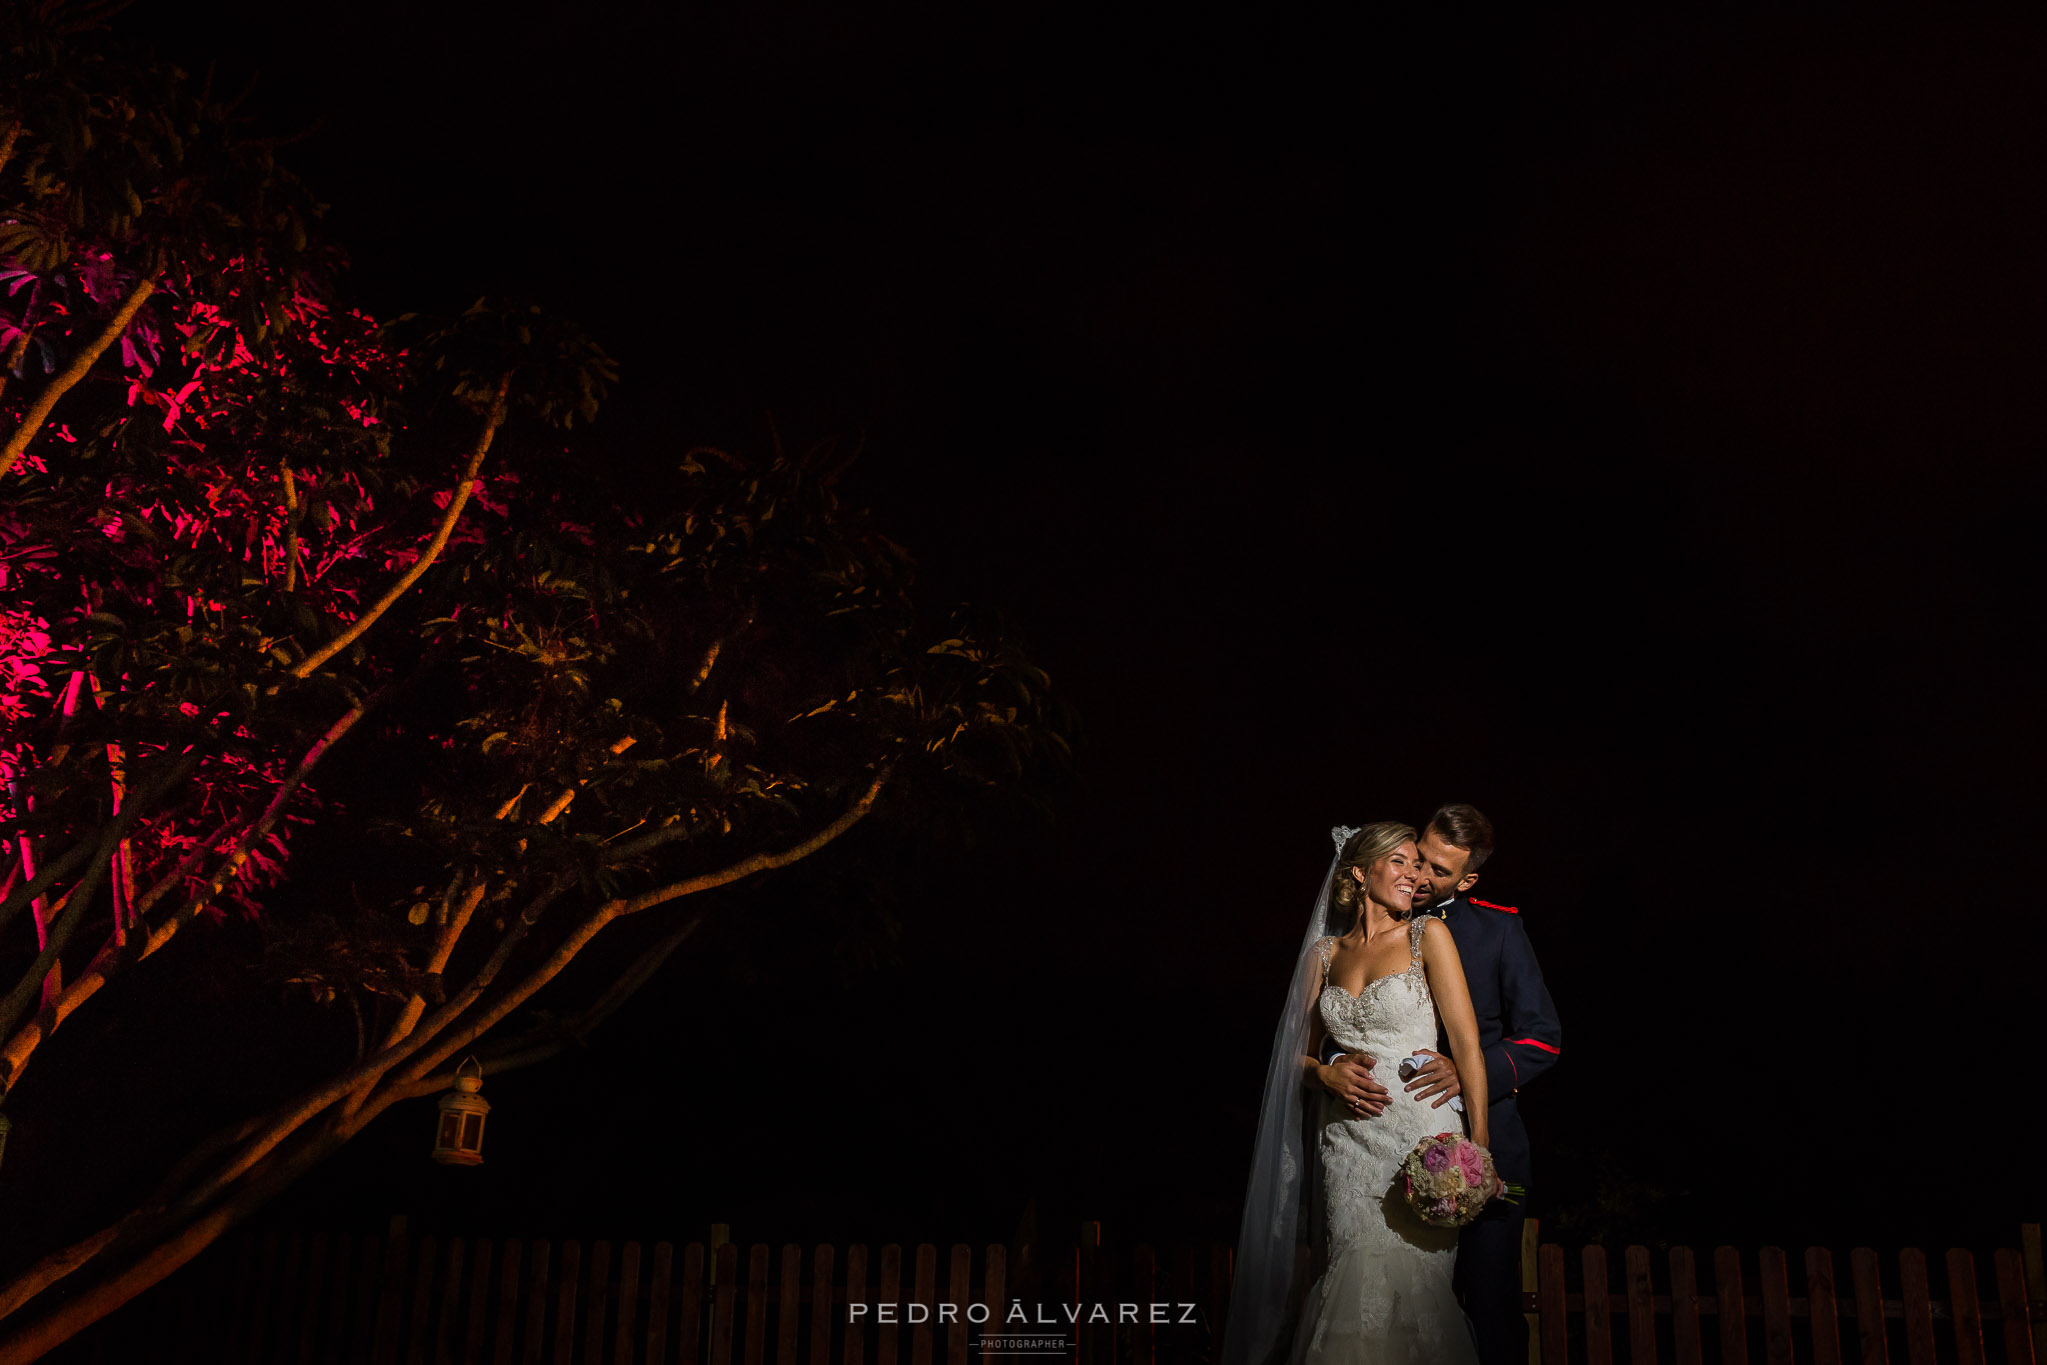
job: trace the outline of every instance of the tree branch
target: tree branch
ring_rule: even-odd
[[[443,972],[459,939],[485,894],[485,887],[480,883],[463,900],[438,935],[434,952],[425,970],[428,975],[438,975]],[[409,997],[385,1039],[384,1047],[388,1048],[405,1039],[424,1012],[424,996],[416,992]],[[565,810],[575,795],[590,780],[586,778],[567,789],[541,814],[536,823],[549,824]],[[611,745],[608,752],[615,758],[637,742],[629,734]],[[505,819],[528,788],[523,785],[519,793],[504,804],[496,814],[499,819]]]
[[[0,449],[0,476],[4,476],[18,462],[29,443],[45,423],[58,400],[84,378],[100,357],[125,330],[156,287],[151,279],[139,279],[100,334],[74,355],[70,364],[52,380],[30,404],[18,428]]]
[[[370,627],[423,576],[443,551],[473,491],[474,484],[495,435],[506,415],[511,373],[507,372],[500,381],[497,394],[461,479],[450,498],[449,505],[429,545],[416,562],[383,596],[333,639],[293,667],[293,676],[302,679],[309,676],[362,636]]]
[[[27,1365],[170,1275],[341,1145],[347,1134],[336,1131],[321,1134],[286,1159],[272,1164],[225,1201],[189,1223],[133,1264],[70,1298],[43,1317],[0,1340],[0,1365]],[[41,1264],[0,1288],[0,1317],[13,1310],[71,1271]],[[46,1277],[37,1283],[38,1271]]]
[[[60,902],[46,944],[24,976],[0,1003],[0,1036],[11,1034],[36,998],[45,993],[45,984],[77,929],[88,913],[90,901],[108,872],[112,850],[119,843],[118,825],[95,851],[95,858],[85,873]],[[64,992],[55,988],[44,1012],[52,1011]],[[14,1078],[11,1067],[0,1073],[10,1089]],[[78,903],[68,915],[60,912],[74,900]]]
[[[618,917],[636,913],[671,900],[724,886],[759,872],[773,870],[789,865],[817,851],[843,834],[867,814],[892,773],[892,766],[884,766],[877,774],[866,791],[836,820],[808,840],[780,853],[755,855],[721,870],[676,882],[636,896],[613,901]]]
[[[561,878],[533,902],[510,927],[482,968],[461,993],[430,1015],[420,1029],[393,1047],[379,1050],[320,1087],[277,1111],[277,1116],[225,1166],[179,1201],[182,1208],[199,1207],[251,1167],[299,1128],[335,1103],[355,1094],[357,1100],[346,1109],[350,1114],[391,1069],[403,1063],[476,1002],[508,961],[514,948],[551,904],[571,883]]]
[[[255,842],[275,825],[288,801],[335,742],[342,738],[383,695],[382,691],[357,703],[321,736],[282,783],[263,815],[243,832],[204,890],[144,936],[134,958],[142,961],[160,950],[209,904],[248,855]],[[15,1086],[34,1052],[56,1028],[104,986],[127,955],[105,950],[37,1016],[0,1046],[0,1089]],[[174,882],[166,877],[135,905],[138,935],[143,926],[140,918]],[[156,790],[148,803],[137,802],[132,809],[137,815],[161,794]],[[190,753],[179,764],[185,771],[198,760]]]
[[[353,1096],[354,1101],[329,1118],[330,1130],[313,1141],[330,1150],[392,1104],[419,1092],[422,1078],[495,1025],[549,981],[610,921],[666,900],[728,884],[754,873],[786,866],[821,849],[866,816],[890,774],[884,768],[858,800],[823,830],[784,851],[753,856],[723,869],[632,898],[617,898],[598,908],[539,968],[392,1083],[378,1083],[424,1051],[480,999],[528,930],[572,883],[560,878],[519,915],[482,968],[459,995],[435,1011],[404,1041],[367,1058],[316,1090],[280,1108],[256,1131],[226,1145],[240,1149],[206,1180],[177,1199],[175,1206],[139,1211],[49,1259],[47,1277],[32,1285],[23,1276],[0,1291],[0,1305],[19,1304],[87,1263],[128,1229],[147,1223],[194,1214],[240,1183],[245,1188],[105,1284],[129,1287],[95,1311],[102,1314],[169,1273],[233,1222],[222,1223],[195,1245],[195,1230],[214,1226],[228,1210],[254,1206],[246,1192],[250,1173],[267,1164],[279,1146],[324,1111]],[[590,1010],[592,1025],[620,1005],[696,927],[693,919],[641,960]],[[70,1322],[74,1306],[112,1291],[103,1286],[87,1291],[29,1330],[38,1333],[45,1323]],[[26,1333],[0,1344],[0,1365],[17,1358],[8,1352],[30,1338]],[[33,1337],[47,1346],[64,1337]],[[81,1316],[65,1335],[93,1319]]]
[[[31,996],[38,992],[49,967],[56,962],[86,916],[99,881],[111,871],[110,854],[127,837],[128,831],[144,811],[151,808],[198,763],[195,755],[187,754],[172,764],[107,825],[84,874],[67,894],[66,901],[76,903],[61,917],[31,971],[0,1004],[0,1038],[14,1032]],[[49,1001],[35,1019],[8,1040],[5,1050],[0,1052],[0,1096],[13,1087],[29,1053],[68,1011],[63,1004],[76,988],[76,983]]]
[[[230,1131],[210,1137],[186,1156],[159,1188],[155,1199],[88,1237],[50,1256],[0,1288],[0,1318],[135,1232],[202,1211],[210,1201],[239,1182],[310,1121],[362,1087],[372,1087],[390,1069],[406,1059],[477,998],[503,964],[521,933],[552,895],[540,897],[458,1001],[451,1001],[426,1022],[429,1026],[395,1048],[363,1060],[324,1085]],[[352,1108],[330,1117],[334,1146],[391,1103],[388,1099],[366,1115],[356,1115]],[[240,1145],[236,1154],[210,1177],[180,1196],[176,1187],[203,1167],[206,1160]],[[0,1345],[0,1363],[12,1359]],[[132,1293],[157,1282],[150,1278]]]
[[[286,539],[284,548],[285,568],[284,592],[289,593],[295,590],[297,575],[300,541],[300,506],[294,473],[288,459],[280,462],[280,468],[287,515]]]
[[[488,1075],[500,1075],[551,1059],[582,1041],[650,980],[683,943],[701,927],[704,917],[701,913],[690,918],[650,950],[633,961],[596,1002],[574,1016],[554,1022],[485,1052],[479,1057]],[[406,1088],[410,1091],[427,1094],[452,1087],[455,1074],[450,1070],[430,1075]]]
[[[751,875],[787,866],[822,849],[860,821],[870,810],[892,770],[884,767],[866,790],[849,808],[817,834],[782,852],[754,855],[728,867],[629,898],[616,898],[599,907],[531,974],[424,1058],[408,1067],[400,1083],[407,1087],[471,1044],[550,981],[610,922],[673,899],[727,885]]]
[[[74,870],[92,850],[94,845],[81,841],[68,850],[61,858],[45,863],[37,872],[33,880],[14,889],[0,906],[0,930],[4,928],[20,911],[45,893],[54,882]]]

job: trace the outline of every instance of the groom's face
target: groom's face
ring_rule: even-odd
[[[1466,874],[1470,853],[1468,849],[1450,843],[1432,829],[1424,833],[1418,844],[1419,866],[1413,901],[1418,908],[1434,905],[1456,892],[1466,890],[1477,881],[1476,874]]]

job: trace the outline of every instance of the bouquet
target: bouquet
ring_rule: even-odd
[[[1487,1150],[1460,1135],[1444,1133],[1421,1139],[1403,1161],[1406,1202],[1423,1221],[1437,1227],[1460,1227],[1475,1220],[1491,1198],[1505,1190]]]

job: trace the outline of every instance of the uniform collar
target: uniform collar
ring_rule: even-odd
[[[1424,913],[1438,917],[1447,921],[1448,914],[1454,905],[1458,903],[1459,898],[1454,892],[1451,896],[1428,907]]]

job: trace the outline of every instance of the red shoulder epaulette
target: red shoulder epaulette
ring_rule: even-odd
[[[1475,898],[1466,898],[1470,904],[1500,911],[1511,914],[1519,914],[1517,907],[1497,904]]]

